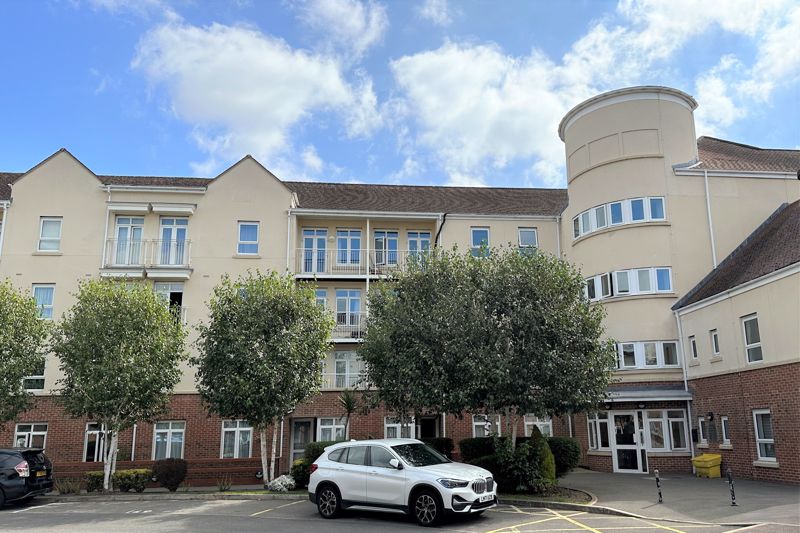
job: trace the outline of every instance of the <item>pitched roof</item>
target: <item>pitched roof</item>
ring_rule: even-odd
[[[16,173],[0,172],[0,201],[10,200],[11,196],[11,185],[22,173]]]
[[[710,137],[703,136],[698,139],[698,147],[699,163],[691,167],[696,169],[717,170],[752,171],[769,171],[793,173],[800,172],[800,150],[778,149],[771,149],[761,148]]]
[[[560,189],[502,188],[390,185],[299,182],[283,182],[297,195],[299,207],[314,209],[431,213],[442,213],[488,215],[527,215],[558,216],[567,205],[567,190]]]
[[[800,199],[790,204],[783,204],[712,271],[672,307],[673,310],[682,308],[726,291],[776,271],[800,261]]]
[[[213,180],[208,178],[182,177],[146,176],[123,176],[97,175],[98,179],[105,185],[130,186],[161,187],[205,187]]]

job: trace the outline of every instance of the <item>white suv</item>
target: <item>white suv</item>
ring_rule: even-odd
[[[436,526],[446,512],[480,514],[486,509],[497,505],[496,486],[491,472],[475,466],[453,462],[422,442],[412,439],[383,439],[343,442],[329,446],[312,465],[309,486],[309,500],[317,505],[320,515],[325,518],[335,518],[343,508],[361,508],[412,513],[421,526]]]

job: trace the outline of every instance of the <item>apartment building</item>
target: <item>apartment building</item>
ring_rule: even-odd
[[[97,175],[63,148],[23,174],[0,173],[0,276],[31,292],[40,306],[43,319],[57,319],[70,305],[79,280],[97,276],[142,280],[180,310],[187,325],[207,319],[205,303],[222,274],[236,275],[252,268],[286,271],[317,285],[317,302],[335,314],[335,326],[323,377],[323,391],[282,420],[277,452],[281,472],[314,440],[393,436],[466,438],[500,430],[499,421],[482,415],[426,415],[404,429],[383,409],[352,417],[347,433],[338,398],[342,389],[354,386],[363,367],[356,352],[365,332],[366,294],[370,286],[433,246],[479,249],[482,245],[540,249],[575,261],[587,277],[586,297],[607,309],[606,329],[619,349],[618,380],[596,412],[549,420],[526,416],[519,430],[576,436],[582,442],[586,466],[614,472],[691,471],[690,457],[703,449],[720,450],[739,476],[800,481],[797,448],[800,297],[799,257],[786,252],[780,261],[758,261],[786,247],[798,250],[797,215],[799,151],[758,149],[712,138],[695,139],[693,111],[698,104],[687,94],[664,87],[641,87],[609,92],[580,104],[566,115],[558,131],[566,146],[568,189],[514,189],[343,184],[282,181],[249,155],[213,179]],[[223,420],[205,413],[195,389],[193,368],[187,366],[164,419],[140,424],[120,437],[120,467],[171,456],[190,460],[192,483],[213,483],[222,472],[234,474],[237,483],[257,482],[259,442],[245,420]],[[96,469],[101,431],[95,421],[67,418],[53,395],[59,377],[57,361],[49,357],[43,370],[25,381],[36,396],[36,406],[0,434],[3,444],[44,445],[63,475]],[[766,248],[760,235],[777,233],[776,224],[783,228]],[[713,358],[701,342],[717,338]],[[748,386],[752,395],[736,394]]]

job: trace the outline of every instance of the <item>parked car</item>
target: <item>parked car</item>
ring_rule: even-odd
[[[446,513],[480,514],[487,509],[497,505],[496,486],[491,472],[475,466],[453,462],[432,448],[415,439],[380,439],[337,443],[326,448],[323,454],[312,464],[308,489],[310,501],[316,504],[322,518],[334,518],[345,508],[355,508],[410,513],[421,526],[433,526],[439,523]]]
[[[53,487],[53,469],[52,464],[41,448],[0,448],[0,508],[7,502],[22,503],[29,503],[34,497],[51,491]]]

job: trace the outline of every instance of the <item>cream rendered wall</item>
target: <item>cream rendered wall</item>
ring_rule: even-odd
[[[795,362],[800,362],[800,279],[800,272],[696,310],[689,310],[681,315],[684,350],[689,354],[688,337],[694,334],[698,349],[698,362],[688,364],[687,372],[690,379],[737,371],[742,371]],[[741,318],[757,312],[763,358],[760,363],[747,363]],[[720,347],[720,358],[713,358],[709,331],[717,328]]]
[[[448,215],[444,223],[440,237],[441,248],[448,249],[455,245],[462,251],[468,251],[471,246],[471,227],[486,227],[490,228],[489,237],[491,247],[499,247],[506,246],[510,243],[512,247],[518,246],[518,229],[523,228],[536,228],[539,249],[553,254],[557,254],[557,224],[555,218],[501,217],[470,217],[466,215]]]

